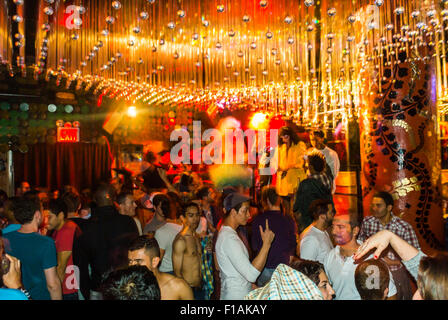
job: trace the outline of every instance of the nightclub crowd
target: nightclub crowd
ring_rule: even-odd
[[[2,262],[0,273],[0,300],[272,300],[404,300],[417,299],[448,300],[448,256],[445,251],[431,257],[422,252],[416,233],[410,224],[392,213],[395,200],[378,185],[370,207],[370,212],[363,217],[354,209],[335,209],[334,201],[339,164],[338,154],[324,144],[324,132],[317,130],[310,133],[310,146],[300,140],[290,127],[282,127],[279,137],[277,172],[273,176],[261,179],[255,196],[246,186],[232,185],[220,188],[211,183],[207,175],[193,171],[189,165],[173,176],[157,164],[157,156],[152,151],[144,155],[149,166],[142,174],[134,175],[123,169],[116,170],[116,177],[87,189],[77,190],[71,185],[59,190],[48,190],[23,181],[12,198],[0,192],[0,251]]]

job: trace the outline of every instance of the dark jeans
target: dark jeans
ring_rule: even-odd
[[[77,291],[76,293],[68,294],[63,294],[62,296],[63,300],[69,301],[71,300],[75,301],[73,300],[79,300],[79,296]]]

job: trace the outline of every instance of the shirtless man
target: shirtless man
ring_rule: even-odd
[[[132,242],[128,251],[129,265],[142,265],[147,267],[155,276],[159,285],[161,293],[161,300],[193,300],[194,298],[192,290],[188,284],[184,280],[167,273],[160,272],[158,269],[158,265],[160,261],[160,249],[156,240],[146,235],[142,235]]]
[[[184,206],[182,211],[178,213],[178,217],[181,221],[183,225],[182,230],[178,233],[173,242],[172,260],[174,273],[177,277],[182,278],[192,287],[195,300],[203,300],[205,299],[202,287],[201,264],[201,250],[200,237],[196,232],[200,219],[200,210],[198,204],[191,202]]]

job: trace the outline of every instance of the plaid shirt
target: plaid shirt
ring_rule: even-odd
[[[244,300],[323,300],[323,297],[319,289],[316,284],[303,274],[284,264],[280,264],[275,270],[270,281],[263,287],[255,289],[245,296]]]
[[[331,178],[325,173],[321,173],[323,174],[318,174],[310,175],[307,177],[320,181],[331,193],[333,186],[333,182]]]
[[[387,225],[383,226],[379,219],[373,216],[368,216],[364,218],[358,238],[358,240],[363,242],[371,236],[378,232],[382,230],[388,230],[392,232],[407,242],[411,245],[420,250],[420,246],[415,232],[410,224],[403,220],[392,214],[391,213],[392,219]],[[394,250],[390,249],[387,253],[387,257],[393,260],[400,260],[399,256],[395,252]],[[395,271],[401,268],[402,265],[398,266],[389,266],[391,271]]]

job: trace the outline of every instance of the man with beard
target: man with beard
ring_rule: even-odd
[[[364,241],[381,230],[389,230],[403,239],[415,248],[420,249],[418,239],[411,225],[402,219],[392,214],[394,201],[391,195],[387,192],[378,192],[374,194],[371,205],[371,215],[364,218],[358,239]],[[400,259],[393,249],[389,249],[383,258],[385,263],[388,265],[393,277],[395,283],[397,287],[397,300],[408,300],[412,299],[411,279],[406,270],[400,261]]]
[[[323,263],[326,255],[333,249],[333,244],[327,232],[328,227],[331,225],[334,214],[333,204],[328,200],[319,199],[312,202],[309,208],[309,212],[313,215],[314,221],[309,227],[302,232],[300,242],[300,258],[307,260],[316,261]]]
[[[189,202],[178,215],[183,224],[182,230],[178,233],[173,242],[173,248],[172,259],[174,275],[185,280],[189,284],[193,291],[195,300],[205,300],[204,293],[202,289],[201,264],[201,245],[199,236],[196,232],[200,218],[200,211],[199,206],[195,203]]]
[[[361,245],[356,239],[360,229],[358,214],[351,211],[348,213],[337,214],[332,223],[332,232],[336,247],[329,252],[324,261],[325,270],[336,294],[335,300],[360,300],[361,298],[356,287],[355,280],[355,272],[357,265],[354,261],[353,256]],[[390,275],[389,291],[388,296],[388,300],[394,300],[397,292],[395,285],[392,279],[392,275]],[[368,256],[368,259],[373,258]]]

